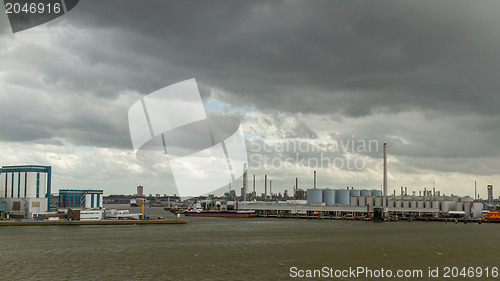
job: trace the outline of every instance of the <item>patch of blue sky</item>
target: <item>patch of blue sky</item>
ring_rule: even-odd
[[[258,110],[255,108],[250,108],[235,107],[227,103],[215,100],[210,100],[206,102],[204,102],[204,106],[211,109],[221,113],[235,114],[233,113],[245,114],[255,112]]]

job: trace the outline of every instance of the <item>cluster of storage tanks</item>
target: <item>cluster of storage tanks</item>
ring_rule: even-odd
[[[347,206],[351,205],[351,198],[356,197],[380,197],[383,193],[379,190],[368,190],[346,189],[330,189],[307,189],[307,200],[308,204],[318,204],[323,203],[328,206],[339,205]]]
[[[307,194],[308,204],[324,204],[328,206],[338,205],[343,206],[352,206],[361,207],[369,205],[376,207],[387,207],[391,209],[395,209],[407,211],[412,211],[412,209],[433,209],[445,213],[452,211],[464,211],[467,217],[471,215],[471,206],[473,201],[472,197],[445,196],[410,196],[406,195],[400,196],[382,196],[382,191],[376,190],[336,189],[308,189]]]

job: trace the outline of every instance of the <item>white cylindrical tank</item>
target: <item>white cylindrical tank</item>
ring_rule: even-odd
[[[392,208],[396,207],[395,206],[395,203],[393,199],[392,198],[388,198],[387,201],[387,207]]]
[[[323,190],[323,201],[327,206],[331,206],[335,204],[335,190],[329,189],[328,188]]]
[[[335,196],[336,204],[346,206],[350,205],[350,191],[345,189],[338,189],[340,190],[335,190]]]
[[[440,207],[440,201],[432,201],[432,208],[435,209],[439,209]]]
[[[405,200],[404,202],[403,200],[403,208],[409,208],[410,206],[410,201]]]
[[[395,208],[402,208],[402,201],[400,200],[396,200],[395,203]]]
[[[350,206],[358,206],[358,197],[351,197],[350,200]]]
[[[380,190],[373,190],[372,196],[382,196],[382,191]]]
[[[455,202],[451,200],[446,200],[441,202],[441,211],[444,213],[446,213],[450,211],[454,211],[455,209]]]
[[[468,196],[460,198],[460,202],[465,203],[469,203],[473,202],[473,198],[472,198]]]
[[[464,211],[464,203],[458,202],[456,202],[455,205],[455,211]]]
[[[449,201],[442,201],[441,204],[441,210],[444,214],[445,213],[449,212]]]
[[[374,202],[375,198],[373,197],[367,197],[366,200],[367,205],[372,206],[374,206]]]
[[[472,216],[475,218],[483,218],[482,212],[483,206],[483,204],[482,203],[474,202],[472,208],[471,213],[472,211]]]
[[[466,217],[470,217],[471,215],[471,203],[465,203],[464,206],[464,210]]]
[[[307,203],[309,204],[322,203],[322,194],[323,194],[321,189],[308,189],[307,192]]]
[[[419,209],[423,209],[424,207],[424,201],[417,201],[417,206]]]
[[[432,204],[431,201],[425,201],[424,206],[424,208],[428,208],[426,209],[431,208],[432,208]]]
[[[411,207],[412,209],[416,209],[417,207],[417,201],[413,200],[411,202]]]
[[[374,206],[377,207],[382,207],[383,205],[382,206],[383,202],[382,197],[375,197],[374,200]]]

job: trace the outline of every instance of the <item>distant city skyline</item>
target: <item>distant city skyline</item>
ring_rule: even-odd
[[[0,99],[0,165],[52,165],[52,191],[75,188],[100,188],[107,194],[135,194],[139,185],[144,186],[144,194],[178,194],[169,163],[147,164],[136,160],[128,128],[127,111],[133,103],[157,89],[188,79],[196,78],[204,106],[240,120],[248,151],[248,191],[252,190],[252,178],[255,173],[257,194],[264,193],[264,174],[272,181],[274,192],[291,191],[298,177],[300,189],[313,187],[313,170],[317,171],[319,188],[382,188],[382,144],[388,143],[388,194],[404,186],[416,191],[435,186],[441,193],[473,196],[475,179],[480,197],[487,198],[487,185],[493,185],[495,199],[499,194],[495,187],[500,181],[500,109],[500,81],[497,77],[500,69],[500,19],[497,14],[500,2],[435,1],[348,1],[277,1],[267,2],[199,1],[181,2],[159,1],[122,1],[119,6],[113,1],[98,1],[80,1],[77,8],[53,21],[13,34],[6,13],[0,13]],[[231,185],[239,195],[242,182],[240,178]],[[213,193],[221,194],[227,191],[226,186]]]

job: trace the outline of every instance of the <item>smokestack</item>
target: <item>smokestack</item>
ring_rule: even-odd
[[[243,201],[246,201],[247,189],[247,169],[246,162],[243,167],[243,191],[242,198],[243,196]]]
[[[255,189],[255,173],[253,176],[253,192],[257,191]]]
[[[437,195],[436,194],[435,187],[433,187],[433,196]]]
[[[265,187],[264,200],[267,201],[267,175],[265,175]]]
[[[384,143],[383,147],[384,161],[383,163],[384,167],[383,184],[383,188],[384,196],[388,196],[387,191],[387,143]]]
[[[298,189],[298,178],[296,178],[296,183],[295,188],[297,192]]]
[[[316,189],[316,171],[314,171],[314,189]]]
[[[270,189],[269,187],[270,193],[270,197],[272,201],[272,182],[270,179],[269,184]]]
[[[405,196],[407,196],[407,187],[405,187]]]
[[[401,187],[401,196],[404,195],[403,191],[403,187]]]
[[[477,197],[477,184],[475,179],[475,195],[474,200],[475,200],[479,199]]]

